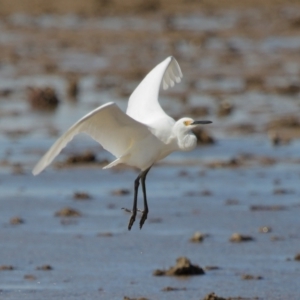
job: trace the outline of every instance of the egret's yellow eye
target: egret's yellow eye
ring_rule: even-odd
[[[191,123],[191,121],[184,121],[184,125],[187,126],[189,126]]]

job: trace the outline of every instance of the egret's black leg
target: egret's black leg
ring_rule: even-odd
[[[141,229],[145,221],[146,221],[149,210],[148,208],[146,192],[146,187],[145,183],[146,177],[151,167],[141,173],[140,175],[142,184],[142,187],[144,199],[144,208],[142,216],[140,222],[140,229]]]
[[[131,217],[129,221],[128,227],[128,231],[129,229],[130,231],[133,224],[135,221],[136,216],[137,212],[137,199],[138,193],[139,183],[142,173],[140,173],[138,177],[135,179],[134,186],[134,197],[132,213]]]

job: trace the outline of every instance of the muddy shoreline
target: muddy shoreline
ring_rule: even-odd
[[[113,1],[114,5],[106,1],[70,1],[15,1],[0,1],[0,230],[0,298],[7,299],[161,299],[290,299],[298,300],[300,293],[298,282],[300,243],[299,227],[300,161],[300,63],[300,6],[297,1],[200,1],[153,1]],[[87,112],[104,103],[114,101],[125,111],[128,97],[147,72],[170,54],[177,58],[184,76],[182,82],[174,88],[161,93],[161,104],[174,119],[185,115],[214,121],[199,136],[199,146],[191,153],[175,153],[156,165],[148,175],[149,217],[141,231],[136,224],[130,233],[127,229],[129,214],[120,208],[132,206],[132,186],[138,171],[124,167],[101,170],[113,157],[87,136],[77,137],[47,170],[37,177],[32,176],[31,171],[37,161],[64,131]],[[153,276],[154,270],[167,270],[180,257],[186,257],[194,265],[201,266],[206,274],[199,276]]]

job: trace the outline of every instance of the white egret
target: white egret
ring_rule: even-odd
[[[129,222],[128,229],[130,230],[135,220],[137,212],[137,198],[139,185],[141,180],[144,202],[144,208],[140,222],[141,229],[148,215],[148,209],[145,180],[150,169],[154,163],[164,158],[174,151],[189,151],[195,148],[197,141],[196,136],[192,133],[192,129],[201,124],[208,124],[212,121],[195,121],[190,118],[182,118],[176,121],[165,113],[158,101],[160,85],[165,89],[181,81],[182,74],[179,65],[174,57],[168,57],[151,71],[138,86],[130,96],[126,113],[123,112],[115,103],[111,102],[103,105],[90,112],[67,130],[53,145],[32,170],[34,175],[38,174],[49,165],[60,152],[73,138],[77,134],[82,132],[88,134],[95,140],[101,144],[103,148],[112,153],[117,158],[112,162],[103,168],[106,169],[122,163],[142,170],[134,182],[134,197],[131,217]]]

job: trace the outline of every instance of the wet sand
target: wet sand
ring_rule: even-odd
[[[38,14],[2,12],[0,27],[0,206],[1,234],[0,261],[0,299],[121,299],[125,297],[155,299],[202,299],[211,292],[223,298],[258,299],[298,299],[300,294],[298,282],[300,266],[296,256],[300,251],[299,217],[300,209],[300,145],[299,26],[300,6],[291,1],[272,6],[234,6],[232,1],[228,7],[199,7],[192,1],[183,12],[178,8],[150,7],[133,14],[117,11],[106,15],[62,13],[53,9],[52,14]],[[184,75],[183,81],[173,89],[161,93],[161,102],[166,111],[176,118],[185,115],[212,120],[213,124],[204,128],[215,143],[201,144],[191,153],[175,153],[156,165],[149,174],[147,181],[150,214],[142,230],[138,229],[138,219],[129,233],[127,226],[130,215],[120,208],[132,206],[132,186],[138,171],[128,168],[100,170],[113,157],[85,135],[76,138],[47,170],[37,177],[32,176],[31,171],[34,165],[61,133],[86,112],[108,101],[114,101],[125,110],[128,95],[151,68],[171,54],[177,58]],[[206,273],[200,276],[153,276],[156,269],[167,270],[175,264],[177,258],[185,256]],[[189,241],[197,231],[206,236],[199,242]]]

